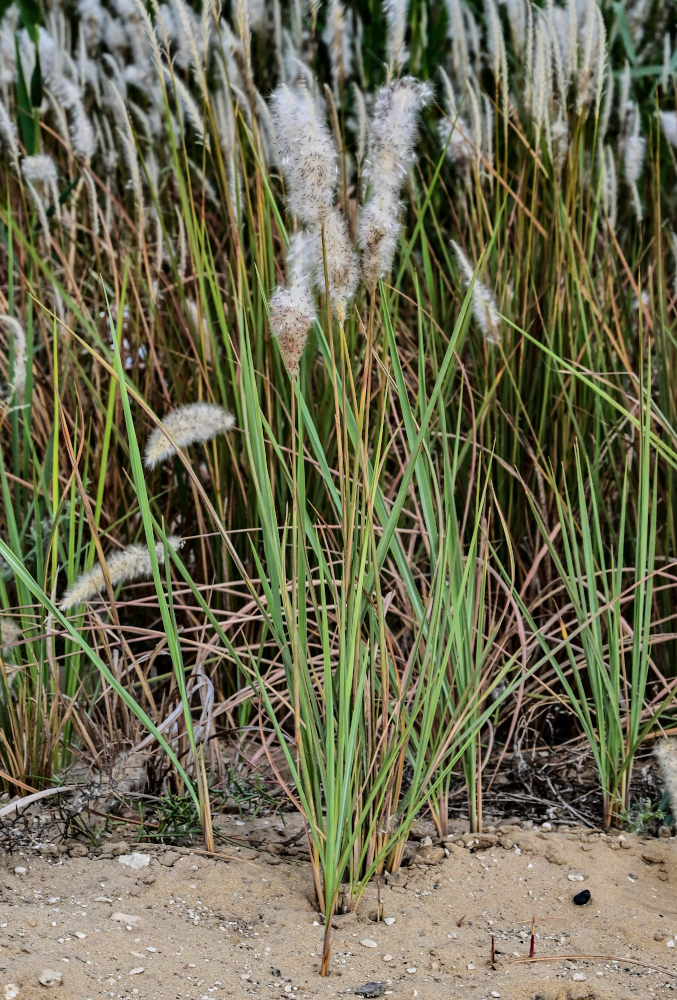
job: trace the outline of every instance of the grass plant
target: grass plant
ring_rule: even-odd
[[[674,26],[660,3],[550,4],[358,0],[353,6],[274,0],[267,19],[254,4],[108,2],[29,4],[0,3],[0,781],[14,795],[61,782],[78,755],[102,765],[107,752],[148,754],[149,791],[190,803],[210,846],[212,788],[228,779],[226,759],[265,765],[306,820],[316,901],[326,923],[321,972],[330,970],[332,915],[357,901],[370,876],[399,868],[413,819],[427,808],[443,837],[460,790],[472,829],[481,830],[488,779],[511,758],[516,734],[544,703],[557,706],[598,775],[604,825],[620,822],[636,797],[632,765],[640,748],[675,730],[676,395],[677,304]],[[134,546],[147,572],[121,584],[105,556]],[[64,594],[87,573],[96,575],[97,595],[65,611]],[[532,740],[547,746],[547,732],[536,723]]]

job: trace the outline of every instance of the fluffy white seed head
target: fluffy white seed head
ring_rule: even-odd
[[[452,162],[464,167],[471,163],[476,161],[479,152],[478,145],[472,135],[472,130],[463,117],[459,116],[453,120],[443,119],[438,124],[438,131],[441,143],[446,149],[448,158]]]
[[[12,379],[10,386],[10,397],[19,403],[23,401],[25,388],[27,355],[25,331],[19,321],[12,317],[6,316],[0,316],[0,323],[6,326],[12,341],[14,360]]]
[[[627,183],[631,186],[636,184],[641,174],[643,166],[646,144],[645,138],[638,134],[634,134],[627,137],[624,148],[624,172]]]
[[[567,120],[563,115],[554,121],[550,129],[550,134],[552,159],[557,175],[561,174],[569,153],[569,129]]]
[[[0,615],[0,649],[5,649],[18,643],[22,637],[22,631],[12,617],[5,615]]]
[[[299,286],[286,287],[278,286],[269,301],[272,333],[277,338],[281,353],[290,378],[296,378],[299,373],[300,362],[307,340],[308,331],[315,319],[315,306],[311,292],[307,287]]]
[[[381,278],[390,273],[398,243],[401,229],[398,217],[399,206],[395,197],[388,188],[376,195],[361,209],[358,227],[358,244],[362,252],[362,268],[364,281],[368,288],[373,288]]]
[[[368,180],[375,186],[389,186],[398,191],[415,158],[414,146],[416,138],[418,113],[430,100],[432,93],[430,86],[411,77],[406,77],[392,81],[380,89],[376,95],[371,122],[371,144],[368,168]]]
[[[600,196],[602,209],[611,228],[615,229],[617,216],[618,202],[618,184],[615,159],[613,151],[610,146],[606,145],[600,157],[600,169],[601,173]]]
[[[399,74],[408,58],[408,53],[405,47],[408,8],[410,0],[383,0],[383,6],[386,18],[387,28],[386,51],[388,64],[392,71]]]
[[[44,154],[25,156],[21,162],[21,170],[23,175],[26,180],[34,184],[42,184],[49,186],[57,184],[57,172],[56,165],[51,156]]]
[[[80,17],[86,45],[88,49],[92,49],[99,44],[101,37],[101,32],[104,21],[105,15],[104,11],[99,0],[79,0],[77,7]]]
[[[287,280],[289,287],[301,287],[309,289],[313,286],[315,279],[315,272],[317,265],[317,241],[309,230],[300,230],[291,236],[286,260]],[[321,242],[319,252],[321,257]]]
[[[319,288],[328,292],[332,310],[341,317],[345,315],[345,308],[355,294],[359,280],[359,270],[358,259],[351,242],[345,218],[342,212],[333,209],[324,220],[324,249],[326,256],[326,277],[327,285],[325,289],[325,263],[323,251],[321,230],[316,230],[313,234],[316,249],[315,284]]]
[[[451,245],[456,257],[465,284],[469,287],[474,278],[472,290],[472,299],[473,313],[486,341],[491,344],[499,344],[501,340],[501,318],[493,295],[490,291],[475,275],[475,270],[461,248],[455,241],[451,241]]]
[[[660,774],[665,790],[669,797],[673,814],[677,815],[677,739],[667,738],[656,745],[655,754],[659,767]]]
[[[169,413],[158,427],[154,428],[148,439],[144,456],[145,467],[152,469],[165,460],[174,456],[177,448],[184,448],[194,443],[205,442],[232,429],[235,422],[233,416],[220,406],[209,403],[194,403],[179,407]]]
[[[317,109],[308,91],[303,87],[290,88],[284,85],[277,88],[272,97],[272,105],[279,157],[287,185],[288,204],[291,212],[308,225],[320,223],[326,218],[334,203],[338,177],[338,157],[333,138],[326,124],[320,120]]]
[[[8,113],[0,92],[0,149],[4,149],[9,152],[9,157],[16,169],[18,168],[19,158],[19,153],[18,136],[16,126]]]
[[[668,143],[674,147],[677,147],[677,112],[673,111],[661,111],[659,114],[661,128]]]
[[[106,564],[110,581],[113,587],[152,576],[152,565],[149,552],[145,546],[135,544],[115,552],[107,557]],[[59,605],[62,611],[67,611],[76,606],[87,603],[103,591],[107,584],[102,566],[98,564],[80,576],[66,591]],[[165,553],[164,544],[159,541],[154,548],[159,565],[164,563]],[[171,535],[167,540],[168,545],[175,551],[183,544],[181,539]]]
[[[458,107],[453,86],[446,72],[441,67],[440,72],[448,113],[448,117],[440,120],[437,126],[441,144],[447,150],[447,156],[452,162],[464,167],[477,160],[479,151],[479,138],[458,111]]]
[[[345,10],[344,5],[340,0],[329,0],[327,7],[326,25],[323,35],[323,39],[329,52],[334,93],[337,97],[346,79],[350,76],[352,69],[353,34],[351,14]]]

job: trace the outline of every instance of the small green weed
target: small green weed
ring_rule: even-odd
[[[627,810],[620,813],[621,822],[629,831],[639,836],[656,836],[661,825],[669,825],[669,817],[667,795],[660,802],[654,803],[647,797],[633,798]]]
[[[156,798],[139,803],[139,812],[140,822],[138,840],[166,844],[183,844],[190,843],[201,837],[201,826],[199,814],[192,797],[187,793],[177,794],[171,793],[161,798]]]

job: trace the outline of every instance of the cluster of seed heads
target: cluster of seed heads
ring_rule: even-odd
[[[339,176],[337,147],[320,108],[303,84],[294,88],[280,87],[271,98],[280,163],[285,177],[288,207],[302,227],[293,238],[287,260],[287,285],[276,288],[270,300],[271,325],[290,376],[296,378],[309,329],[315,319],[314,288],[324,293],[341,323],[361,279],[371,288],[391,269],[399,235],[399,194],[405,178],[413,164],[418,112],[430,98],[430,88],[408,76],[386,85],[376,94],[370,125],[370,151],[364,179],[369,193],[360,210],[357,239],[361,260],[353,244],[345,216],[336,205]]]

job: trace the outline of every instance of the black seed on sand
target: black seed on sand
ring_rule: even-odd
[[[380,997],[385,993],[385,988],[383,984],[379,982],[367,982],[362,986],[357,988],[353,991],[355,995],[366,998],[375,998]]]
[[[591,893],[589,889],[584,889],[573,897],[574,904],[581,906],[587,904],[591,897]]]

